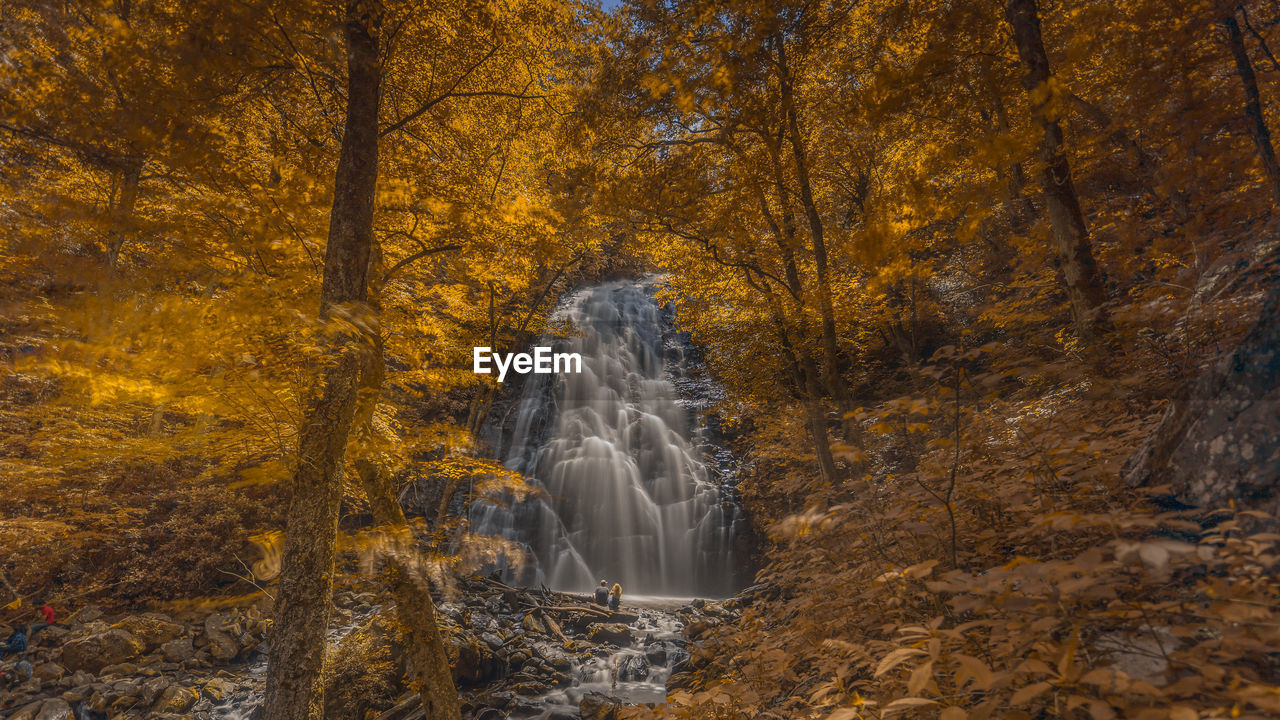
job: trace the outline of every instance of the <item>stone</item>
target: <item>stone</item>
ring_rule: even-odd
[[[18,711],[9,717],[9,720],[35,720],[43,702],[41,699],[21,707]]]
[[[47,627],[36,633],[35,638],[40,643],[49,646],[60,645],[71,634],[70,630],[55,625]]]
[[[106,666],[122,662],[135,657],[144,651],[144,644],[127,631],[119,628],[110,628],[105,630],[71,640],[63,645],[62,652],[63,665],[70,670],[86,670],[95,672]]]
[[[619,711],[622,705],[621,701],[598,692],[589,692],[584,695],[579,704],[580,713],[582,720],[619,720]]]
[[[58,696],[70,705],[74,706],[87,698],[90,689],[89,686],[81,686],[83,687],[73,688],[63,692]]]
[[[506,663],[487,645],[468,632],[456,632],[446,638],[446,649],[450,657],[455,682],[464,685],[478,685],[501,677],[506,672]]]
[[[208,643],[210,654],[214,659],[225,662],[234,659],[238,654],[240,649],[235,639],[224,630],[225,624],[224,618],[218,612],[207,616],[204,625],[204,635]]]
[[[88,685],[94,683],[95,679],[93,675],[87,672],[81,671],[77,671],[71,675],[71,683],[74,688],[83,685]]]
[[[618,659],[616,667],[616,676],[619,681],[634,682],[641,682],[648,679],[650,668],[645,655],[628,655]]]
[[[129,662],[107,665],[100,669],[98,674],[105,677],[109,676],[120,677],[131,676],[139,673],[139,666],[135,663]]]
[[[60,698],[51,698],[44,701],[40,707],[38,713],[34,716],[34,720],[73,720],[72,710],[68,703]]]
[[[96,605],[86,605],[81,608],[72,615],[68,620],[78,623],[90,623],[101,619],[104,614],[101,608]]]
[[[480,636],[480,639],[488,645],[492,650],[497,650],[503,646],[503,639],[492,633],[485,633]]]
[[[47,683],[54,682],[62,678],[66,674],[66,670],[62,665],[52,662],[45,662],[35,666],[33,671],[34,677],[38,679],[43,683]]]
[[[542,695],[548,692],[552,687],[547,683],[534,680],[529,680],[513,684],[508,688],[514,693],[528,697],[534,697]]]
[[[660,641],[656,641],[645,645],[645,659],[652,665],[665,666],[667,661],[668,655],[666,644]]]
[[[189,661],[195,656],[195,649],[193,644],[191,638],[184,637],[170,640],[160,646],[160,650],[166,661],[177,663]]]
[[[1280,422],[1280,297],[1280,282],[1272,275],[1257,322],[1237,347],[1207,370],[1187,393],[1171,402],[1151,436],[1127,462],[1124,472],[1131,486],[1170,485],[1179,502],[1214,509],[1235,500],[1239,508],[1269,513],[1271,520],[1255,523],[1274,529],[1280,526]]]
[[[220,702],[225,697],[234,691],[234,685],[228,681],[218,678],[210,678],[201,689],[201,696],[214,702]]]
[[[112,627],[127,631],[145,645],[147,651],[153,650],[185,633],[185,627],[172,621],[168,616],[157,613],[149,613],[143,615],[129,616],[116,623]]]
[[[587,626],[587,639],[593,642],[602,643],[607,643],[620,646],[631,645],[632,637],[629,627],[620,623],[593,623]]]
[[[152,708],[152,712],[163,713],[182,713],[189,709],[198,699],[197,693],[190,688],[174,684],[166,688],[156,701]]]
[[[534,633],[546,633],[545,629],[535,616],[531,614],[526,614],[522,620],[521,625],[527,632]]]
[[[146,680],[140,685],[138,695],[140,699],[140,704],[145,706],[154,703],[172,684],[170,680],[162,676],[157,676]]]

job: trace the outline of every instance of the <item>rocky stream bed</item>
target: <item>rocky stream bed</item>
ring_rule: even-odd
[[[440,624],[462,698],[464,717],[477,719],[526,718],[603,720],[614,716],[618,704],[663,702],[667,687],[678,687],[688,678],[688,639],[737,615],[738,600],[719,602],[662,598],[632,599],[615,613],[591,604],[585,596],[514,588],[490,579],[460,579],[438,603]],[[36,631],[23,658],[9,656],[0,665],[0,716],[17,720],[94,720],[113,718],[219,720],[251,720],[259,716],[265,676],[270,600],[262,596],[230,607],[108,616],[93,606],[83,608],[64,623]],[[331,656],[352,658],[369,639],[389,645],[392,665],[404,662],[392,632],[391,609],[373,588],[336,591],[330,632]],[[390,710],[362,704],[359,688],[346,687],[347,704],[331,716],[407,720],[422,717],[417,695],[404,689]],[[0,626],[5,638],[14,628]]]

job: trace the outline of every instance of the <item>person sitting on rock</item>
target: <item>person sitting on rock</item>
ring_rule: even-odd
[[[609,595],[609,589],[606,581],[601,579],[599,586],[596,588],[594,598],[594,603],[601,606],[605,606],[607,603]]]
[[[55,625],[56,614],[52,607],[47,602],[39,608],[39,613],[47,625]]]
[[[13,633],[8,640],[5,649],[4,656],[8,657],[9,654],[14,653],[20,655],[28,650],[27,633],[25,627],[19,627]]]
[[[619,609],[622,590],[620,584],[615,583],[609,593],[608,606],[610,610],[615,611]]]

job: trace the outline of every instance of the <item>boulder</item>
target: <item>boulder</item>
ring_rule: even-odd
[[[212,702],[221,702],[223,698],[233,692],[235,688],[233,684],[220,678],[210,678],[201,689],[201,695]]]
[[[167,616],[157,613],[149,613],[144,615],[129,616],[116,623],[112,627],[127,631],[145,645],[147,651],[151,651],[172,640],[184,634],[185,630],[184,626],[174,622]]]
[[[126,662],[105,666],[100,669],[98,675],[105,677],[125,677],[134,675],[139,672],[139,668],[137,664],[132,662]]]
[[[648,679],[650,668],[645,655],[628,655],[618,659],[616,667],[616,676],[618,681],[641,682]]]
[[[71,619],[80,623],[90,623],[98,620],[103,617],[103,612],[100,607],[93,605],[88,605],[83,607],[78,611],[74,613]]]
[[[53,682],[59,680],[66,674],[66,670],[62,665],[52,662],[45,662],[34,666],[33,675],[43,683]]]
[[[144,651],[145,645],[126,630],[115,628],[109,628],[100,632],[96,632],[71,640],[64,645],[62,651],[62,664],[69,670],[85,670],[95,672],[106,666],[122,662],[135,657]]]
[[[666,643],[659,641],[654,641],[645,645],[645,656],[650,665],[665,666],[667,661],[668,655]]]
[[[225,620],[220,614],[214,613],[207,617],[204,624],[204,634],[209,646],[210,655],[217,660],[225,662],[234,659],[241,649],[233,636],[225,631]]]
[[[18,711],[9,717],[9,720],[35,720],[39,712],[44,701],[38,700],[21,707]]]
[[[152,708],[153,713],[182,713],[188,710],[198,699],[197,693],[190,688],[174,684],[168,687],[162,692]]]
[[[589,641],[600,643],[608,643],[621,646],[630,645],[632,638],[629,627],[620,623],[593,623],[587,626],[587,637]]]
[[[546,633],[545,629],[535,616],[531,614],[526,614],[522,620],[521,625],[527,632],[534,633]]]
[[[73,720],[72,710],[68,703],[60,698],[51,698],[44,701],[41,705],[38,712],[34,717],[34,720]]]
[[[166,661],[176,663],[185,662],[191,660],[195,654],[195,650],[191,638],[176,638],[164,643],[160,647],[161,652]]]
[[[446,639],[446,649],[450,657],[455,682],[461,685],[477,685],[499,678],[505,673],[506,663],[487,645],[468,632],[456,632]]]
[[[579,704],[579,708],[582,720],[619,720],[619,711],[622,705],[621,701],[601,693],[589,692],[583,696]]]
[[[140,704],[144,706],[152,704],[166,691],[171,687],[172,681],[162,676],[157,676],[148,679],[140,685],[138,695],[140,699]]]
[[[1133,486],[1170,486],[1178,501],[1198,507],[1218,508],[1234,502],[1240,510],[1257,510],[1272,516],[1264,522],[1254,517],[1251,522],[1272,529],[1280,526],[1280,412],[1280,284],[1273,273],[1269,280],[1258,320],[1236,348],[1205,371],[1188,392],[1172,400],[1154,432],[1125,465],[1126,480]]]

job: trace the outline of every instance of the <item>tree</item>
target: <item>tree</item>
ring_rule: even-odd
[[[1005,15],[1025,70],[1022,83],[1031,103],[1033,121],[1042,134],[1038,147],[1042,192],[1048,217],[1057,247],[1059,267],[1078,333],[1083,340],[1092,341],[1106,320],[1102,305],[1105,300],[1105,287],[1094,256],[1088,229],[1072,179],[1070,164],[1065,154],[1063,133],[1060,122],[1054,115],[1052,73],[1041,35],[1039,11],[1035,0],[1007,0]]]
[[[1236,17],[1237,6],[1231,5],[1222,15],[1219,22],[1225,33],[1226,38],[1245,97],[1244,112],[1257,153],[1270,187],[1274,201],[1280,205],[1280,163],[1277,158],[1264,112],[1256,74],[1249,56],[1239,22]]]
[[[338,512],[342,495],[346,448],[356,408],[358,377],[363,355],[368,354],[368,324],[377,322],[366,307],[369,260],[374,234],[374,202],[378,171],[379,107],[382,81],[379,41],[383,9],[377,1],[348,0],[343,11],[343,36],[347,52],[347,100],[340,156],[336,171],[319,315],[329,323],[322,368],[305,406],[286,522],[283,567],[276,600],[264,716],[269,720],[317,720],[322,716],[323,696],[320,678],[325,650],[336,547]]]

